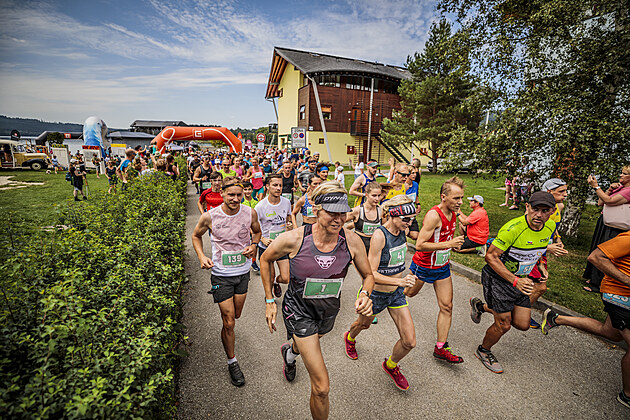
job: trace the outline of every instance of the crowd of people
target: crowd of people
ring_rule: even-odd
[[[569,186],[559,178],[548,179],[537,192],[528,187],[519,194],[525,202],[525,212],[501,226],[495,238],[489,238],[490,225],[483,195],[475,194],[466,197],[464,182],[456,176],[445,181],[439,192],[439,201],[428,210],[419,224],[416,217],[420,214],[419,187],[421,176],[419,161],[410,165],[391,162],[384,180],[377,180],[380,165],[375,159],[355,166],[355,179],[346,191],[342,164],[321,162],[317,153],[289,154],[274,150],[240,154],[190,153],[187,172],[199,195],[200,218],[193,234],[193,244],[202,268],[211,270],[211,293],[220,310],[223,323],[221,337],[226,354],[231,383],[239,387],[246,383],[236,357],[235,328],[246,298],[251,271],[260,273],[265,294],[266,318],[270,333],[277,330],[277,315],[282,317],[288,341],[281,348],[283,375],[290,383],[297,375],[296,359],[301,356],[311,381],[310,409],[314,419],[328,418],[330,382],[319,339],[331,331],[340,309],[340,292],[351,264],[363,280],[353,307],[357,317],[343,335],[346,355],[352,360],[359,358],[359,334],[374,324],[386,308],[399,333],[389,356],[383,359],[382,367],[398,389],[405,390],[411,386],[398,365],[416,346],[416,333],[408,302],[427,284],[432,285],[438,305],[434,357],[452,364],[464,363],[464,357],[457,355],[447,340],[452,320],[453,286],[450,269],[450,252],[475,253],[486,259],[482,274],[483,297],[470,297],[472,322],[480,323],[485,312],[494,317],[474,354],[489,371],[502,374],[503,369],[492,349],[512,327],[522,330],[539,327],[545,335],[555,326],[568,325],[614,340],[630,341],[630,231],[606,224],[606,209],[587,262],[602,275],[601,290],[608,317],[604,323],[588,318],[565,317],[547,309],[541,325],[532,318],[531,307],[547,291],[548,267],[547,253],[560,257],[567,254],[558,229]],[[626,205],[630,200],[630,167],[624,167],[619,181],[604,193],[594,179],[589,179],[603,206]],[[623,388],[617,400],[630,408],[630,352],[622,360]],[[210,230],[212,257],[204,255],[203,238]],[[407,266],[408,239],[415,241],[413,257]],[[470,214],[461,208],[464,201],[469,200]],[[282,297],[280,315],[277,304]]]

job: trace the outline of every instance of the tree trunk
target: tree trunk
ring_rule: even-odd
[[[587,183],[583,186],[576,186],[572,188],[566,200],[566,204],[560,227],[560,231],[561,235],[574,238],[577,236],[579,226],[584,208],[587,195],[589,189]]]

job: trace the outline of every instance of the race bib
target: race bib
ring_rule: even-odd
[[[362,233],[366,235],[370,235],[370,236],[377,230],[380,225],[380,223],[363,222],[363,226]]]
[[[624,296],[608,293],[602,293],[602,299],[607,302],[612,304],[623,308],[630,311],[630,297]]]
[[[262,178],[263,176],[264,175],[260,172],[256,172],[255,174],[254,172],[254,178]]]
[[[206,190],[211,188],[211,181],[201,181],[200,184],[201,189]]]
[[[448,250],[441,250],[435,251],[435,257],[436,255],[435,262],[434,266],[442,266],[449,262],[450,254],[450,249]]]
[[[388,268],[397,267],[404,264],[407,246],[405,243],[393,248],[390,248],[389,253],[389,261]]]
[[[281,196],[287,199],[290,200],[292,199],[292,193],[282,193]]]
[[[304,285],[303,298],[308,299],[338,298],[340,294],[343,278],[333,279],[327,279],[307,278]]]
[[[238,251],[236,252],[224,252],[222,255],[222,265],[227,267],[244,265],[246,263],[246,259],[242,252]]]
[[[307,207],[306,213],[306,217],[315,217],[314,212],[313,214],[312,206],[308,206],[310,207]]]
[[[514,274],[518,276],[530,274],[537,262],[538,261],[531,261],[529,262],[519,262],[519,266],[517,271]]]
[[[273,240],[281,234],[285,232],[285,229],[281,229],[283,230],[275,231],[271,231],[270,234],[269,238]]]

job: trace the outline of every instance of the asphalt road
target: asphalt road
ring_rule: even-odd
[[[352,306],[361,280],[352,266],[343,286],[341,310],[333,330],[322,339],[322,349],[330,375],[330,419],[370,419],[433,418],[452,419],[480,417],[491,419],[615,419],[630,418],[630,411],[615,400],[621,388],[620,360],[624,352],[591,336],[566,327],[554,328],[547,337],[538,330],[508,332],[493,350],[504,369],[504,374],[490,373],[473,354],[492,318],[486,313],[478,326],[469,317],[469,296],[482,296],[481,285],[454,274],[454,313],[449,342],[455,353],[464,357],[464,364],[450,365],[432,357],[436,337],[435,326],[438,309],[433,289],[427,286],[409,302],[416,328],[417,346],[399,365],[410,383],[410,389],[405,392],[398,390],[380,365],[399,336],[388,313],[379,314],[378,324],[361,333],[357,341],[358,360],[350,360],[344,353],[343,334],[356,317]],[[183,322],[189,339],[185,350],[190,354],[182,360],[179,382],[180,398],[177,416],[182,419],[310,419],[309,402],[310,382],[302,361],[298,358],[297,377],[293,383],[287,383],[282,374],[281,346],[286,340],[286,333],[280,317],[277,332],[270,334],[266,325],[264,297],[260,276],[252,271],[248,295],[242,316],[236,323],[236,355],[246,378],[246,385],[240,389],[231,385],[220,337],[221,322],[218,308],[208,293],[210,272],[200,270],[190,237],[199,216],[194,188],[189,186],[187,227],[186,268],[189,280],[184,289]],[[540,320],[541,314],[537,312],[533,316]],[[208,241],[204,242],[209,256]]]

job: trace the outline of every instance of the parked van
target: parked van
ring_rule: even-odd
[[[36,153],[27,152],[25,146],[21,145],[17,141],[0,139],[0,157],[2,168],[29,168],[36,171],[49,168],[53,164],[50,158],[46,153],[34,152]]]

